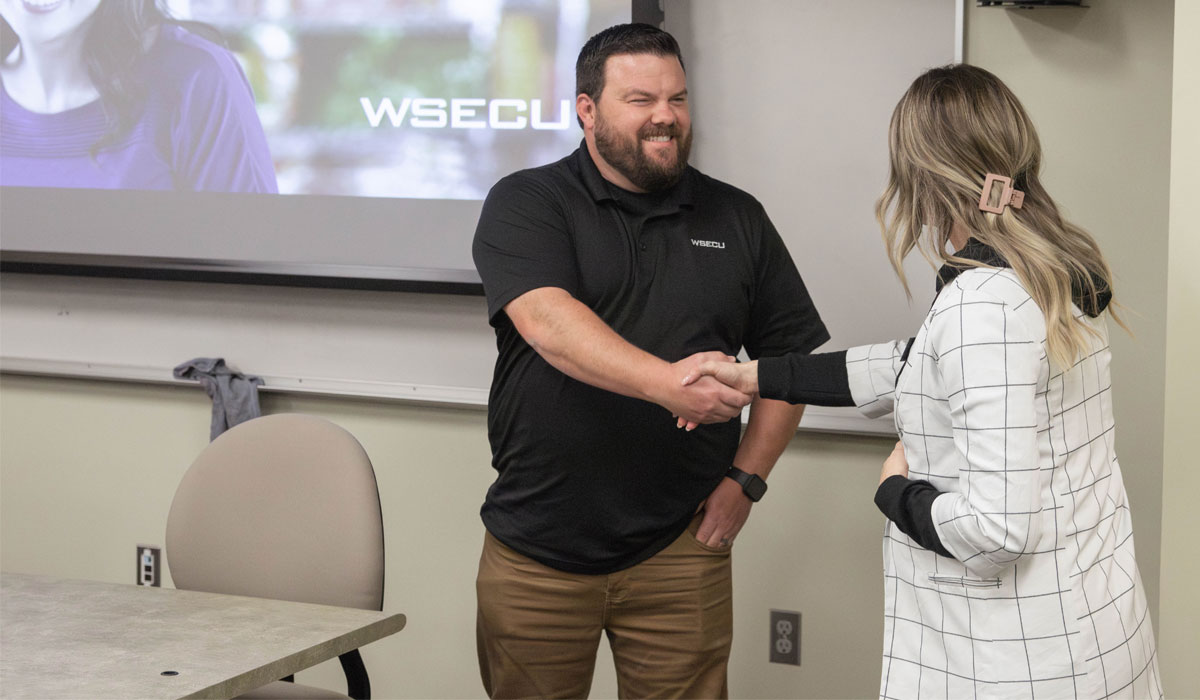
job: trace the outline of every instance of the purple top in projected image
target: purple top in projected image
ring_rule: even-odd
[[[4,91],[0,90],[0,185],[79,188],[277,193],[275,172],[249,84],[234,56],[223,48],[174,25],[161,26],[158,39],[137,68],[136,77],[145,88],[146,100],[132,128],[94,155],[92,149],[108,130],[105,112],[100,101],[55,114],[32,113],[19,105]]]

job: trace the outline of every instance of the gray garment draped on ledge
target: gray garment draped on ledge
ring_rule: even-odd
[[[196,358],[174,367],[173,374],[175,378],[198,380],[213,402],[210,431],[210,441],[233,426],[261,415],[257,387],[264,383],[260,377],[242,374],[227,367],[223,358]]]

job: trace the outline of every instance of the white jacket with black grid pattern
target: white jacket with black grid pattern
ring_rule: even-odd
[[[857,347],[847,352],[847,369],[854,402],[870,417],[893,411],[913,479],[926,479],[942,493],[933,502],[932,515],[939,538],[954,560],[924,549],[889,522],[885,531],[885,627],[881,698],[1156,698],[1162,696],[1151,621],[1136,563],[1127,498],[1116,456],[1107,335],[1105,322],[1075,313],[1096,331],[1083,358],[1064,373],[1048,363],[1044,316],[1011,269],[971,268],[943,287],[902,364],[903,342]]]

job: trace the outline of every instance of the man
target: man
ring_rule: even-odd
[[[588,40],[577,62],[577,114],[586,136],[579,150],[559,162],[505,177],[489,193],[476,233],[474,251],[499,349],[489,404],[489,434],[497,476],[480,511],[487,530],[478,577],[478,644],[482,679],[490,697],[586,697],[602,630],[611,642],[621,697],[725,697],[727,664],[732,633],[730,546],[765,487],[766,476],[796,428],[803,408],[755,398],[745,435],[739,442],[741,409],[752,398],[706,378],[686,387],[680,382],[701,359],[731,359],[743,346],[751,357],[811,350],[829,338],[785,247],[757,200],[686,165],[692,137],[684,69],[678,45],[670,35],[647,24],[612,26]]]

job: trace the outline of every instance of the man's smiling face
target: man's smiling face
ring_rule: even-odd
[[[598,99],[581,106],[581,116],[596,164],[605,178],[625,189],[641,192],[650,192],[665,189],[675,184],[687,165],[692,138],[685,73],[675,56],[658,56],[650,54],[620,54],[609,57],[606,62],[604,87]]]

